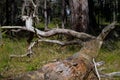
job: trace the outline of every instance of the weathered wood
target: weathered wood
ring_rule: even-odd
[[[49,63],[45,65],[39,70],[31,72],[26,73],[20,76],[15,78],[14,80],[99,80],[99,79],[96,72],[94,64],[92,60],[96,57],[101,46],[104,38],[100,38],[100,35],[99,38],[96,38],[86,42],[85,43],[84,45],[80,51],[74,55],[64,60],[58,61],[51,63]],[[115,23],[112,23],[114,24],[108,26],[106,30],[106,28],[104,29],[103,30],[101,34],[103,34],[104,31],[104,35],[107,35],[109,31],[110,31],[112,26],[114,26]],[[101,37],[103,37],[102,35]]]
[[[120,72],[111,72],[113,73],[102,74],[101,77],[106,78],[112,78],[117,77],[115,78],[120,78]]]
[[[96,76],[92,74],[95,74],[92,72],[94,72],[93,68],[94,70],[92,63],[87,63],[89,62],[85,61],[85,58],[81,57],[80,59],[76,59],[68,60],[67,59],[62,61],[58,61],[53,63],[48,63],[50,64],[45,65],[39,70],[31,72],[29,72],[26,74],[24,74],[14,79],[17,80],[97,80]]]
[[[91,38],[91,40],[85,42],[83,46],[79,52],[70,57],[66,59],[61,61],[57,61],[52,63],[49,63],[45,65],[39,70],[31,72],[26,73],[14,79],[17,80],[28,80],[26,79],[33,80],[98,80],[98,76],[97,76],[94,64],[92,60],[98,55],[98,52],[102,44],[103,40],[106,36],[114,27],[115,23],[112,23],[112,24],[103,29],[102,33],[96,38],[84,33],[78,33],[78,32],[66,29],[54,29],[46,32],[38,30],[38,29],[31,27],[32,28],[20,27],[12,27],[12,28],[16,28],[26,30],[33,32],[35,32],[36,31],[39,36],[49,37],[50,36],[58,34],[64,34],[71,35],[78,38],[82,39]],[[1,28],[10,28],[11,27],[6,26],[6,27],[5,26]]]
[[[53,40],[43,39],[39,39],[39,40],[32,42],[29,46],[27,50],[27,53],[22,55],[10,55],[10,58],[18,57],[22,57],[20,58],[28,56],[29,58],[33,53],[32,48],[37,44],[40,42],[44,42],[51,43],[58,44],[62,46],[70,45],[77,44],[82,46],[83,44],[83,42],[79,40],[80,41],[76,40],[71,41],[63,42],[57,40]]]
[[[77,32],[73,30],[67,29],[61,29],[57,28],[47,31],[47,32],[39,30],[39,29],[33,27],[29,28],[24,27],[20,26],[3,26],[0,28],[5,29],[19,29],[26,30],[32,32],[34,32],[34,34],[36,30],[36,33],[36,34],[43,37],[48,37],[53,36],[59,34],[64,34],[72,36],[78,38],[82,40],[85,40],[94,39],[95,37],[91,35],[81,32]]]
[[[81,33],[71,30],[67,29],[60,29],[56,28],[58,29],[53,29],[49,31],[46,32],[39,30],[38,29],[33,27],[33,21],[32,16],[22,16],[22,19],[25,20],[25,27],[19,26],[3,26],[2,29],[7,29],[5,28],[11,29],[18,28],[19,29],[26,30],[32,32],[32,36],[31,34],[28,40],[27,40],[30,44],[30,42],[33,37],[33,33],[35,33],[39,38],[42,37],[48,37],[53,36],[59,34],[64,34],[78,38],[84,41],[87,41],[91,39],[94,39],[95,37],[91,35],[81,32]],[[21,57],[30,56],[32,53],[33,55],[33,53],[32,49],[27,48],[29,49],[28,50],[26,54],[20,55],[12,55],[10,56],[11,58],[16,57]],[[57,42],[58,44],[58,41]]]

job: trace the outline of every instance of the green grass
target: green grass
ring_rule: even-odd
[[[26,53],[26,50],[28,45],[25,39],[23,40],[13,40],[15,41],[8,39],[4,39],[3,42],[3,46],[0,46],[0,78],[2,74],[3,78],[4,77],[14,76],[18,74],[24,73],[24,72],[36,70],[43,66],[45,64],[50,62],[55,59],[64,59],[69,56],[70,56],[74,53],[78,51],[79,51],[80,47],[78,46],[73,46],[61,47],[55,44],[54,45],[49,43],[41,43],[35,46],[33,50],[35,53],[31,58],[27,57],[23,58],[16,58],[10,59],[9,55],[10,56],[12,54],[22,54]],[[113,47],[116,46],[118,46],[113,49],[115,50],[110,50],[104,46],[106,45],[104,45],[100,51],[100,52],[96,60],[97,61],[105,61],[105,65],[103,67],[107,68],[103,71],[105,72],[118,71],[120,71],[120,41],[117,42],[114,42]]]
[[[99,61],[103,61],[101,60],[105,61],[105,63],[104,67],[105,67],[107,68],[103,71],[107,72],[118,71],[120,71],[120,41],[116,42],[113,42],[108,44],[108,46],[112,46],[108,48],[104,46],[106,46],[107,45],[103,45],[102,49],[100,51],[100,55],[99,53],[97,60]]]
[[[3,46],[0,46],[0,74],[5,77],[12,76],[22,73],[29,71],[35,70],[40,68],[43,65],[55,59],[63,59],[71,55],[75,52],[77,51],[75,49],[71,49],[72,47],[71,45],[71,48],[67,47],[63,47],[61,48],[60,46],[51,44],[43,43],[36,45],[33,50],[35,53],[31,58],[27,57],[23,58],[12,58],[11,60],[10,55],[13,54],[17,54],[15,55],[24,54],[26,53],[26,50],[28,45],[26,41],[27,40],[18,40],[20,41],[15,40],[17,41],[13,40],[15,41],[8,39],[4,39],[3,42]]]
[[[57,24],[53,22],[52,22],[48,24],[48,28],[53,29],[51,28],[56,28],[56,26]],[[35,26],[38,28],[43,28],[43,30],[45,25],[44,22],[41,22]]]

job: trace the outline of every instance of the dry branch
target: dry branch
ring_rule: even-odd
[[[52,40],[45,39],[41,40],[38,40],[38,42],[46,42],[51,43],[58,44],[62,46],[70,45],[75,44],[83,45],[82,44],[84,43],[82,41],[78,40],[69,41],[63,42],[56,40]]]
[[[101,62],[97,62],[96,65],[98,67],[99,67],[105,64],[105,62],[103,61],[99,61]]]
[[[72,30],[66,29],[60,29],[56,28],[58,29],[53,29],[49,31],[45,32],[37,29],[37,28],[32,27],[32,25],[30,22],[31,25],[29,25],[29,20],[27,20],[26,23],[26,27],[20,26],[3,26],[2,29],[20,29],[18,30],[22,29],[20,30],[26,30],[32,32],[33,32],[39,36],[37,37],[42,37],[40,36],[44,37],[48,37],[53,36],[59,34],[64,34],[72,36],[80,39],[79,41],[74,41],[62,42],[55,40],[42,40],[44,39],[36,41],[31,44],[27,50],[27,53],[22,55],[10,55],[11,58],[16,57],[20,57],[31,56],[32,53],[33,55],[32,47],[38,42],[44,42],[42,41],[47,42],[49,42],[58,44],[64,46],[65,45],[76,44],[80,44],[81,42],[80,40],[86,41],[92,39],[96,38],[95,37],[85,33],[80,32],[82,33],[80,33]]]
[[[101,74],[102,79],[103,78],[120,78],[120,72],[111,72],[113,73]]]
[[[95,72],[98,78],[98,80],[101,80],[100,75],[98,71],[96,63],[94,58],[93,57],[93,62],[95,70]]]
[[[107,32],[111,30],[111,26],[115,26],[114,25],[110,25],[110,27],[109,25],[106,31],[106,28],[102,30],[105,30],[101,33],[102,35],[104,31],[104,35],[99,37],[100,38],[95,38],[90,40],[90,41],[85,42],[83,46],[79,52],[72,56],[66,59],[61,61],[57,61],[52,63],[49,63],[45,65],[39,70],[31,72],[26,73],[14,79],[19,80],[27,80],[25,79],[34,80],[99,80],[99,74],[96,73],[99,72],[95,70],[95,66],[96,68],[97,64],[93,63],[93,59],[96,57],[101,46],[104,38],[101,38],[107,35],[108,34]],[[117,73],[113,74],[116,75],[116,74]],[[107,74],[110,75],[112,74]]]
[[[51,43],[58,44],[62,46],[71,45],[75,44],[80,45],[82,46],[83,44],[83,42],[79,40],[75,40],[71,41],[63,42],[56,40],[52,40],[44,39],[40,39],[31,43],[27,50],[27,53],[22,55],[10,55],[10,58],[19,57],[26,57],[26,56],[30,57],[33,53],[32,48],[37,44],[40,42],[44,42]]]
[[[98,55],[98,52],[101,47],[103,40],[112,29],[114,28],[115,22],[114,22],[102,30],[101,34],[97,37],[95,37],[85,33],[80,33],[72,30],[64,29],[53,29],[49,31],[45,32],[37,29],[33,27],[28,28],[24,27],[17,26],[10,27],[12,26],[5,26],[1,28],[16,28],[33,32],[34,32],[38,33],[36,34],[43,37],[48,37],[53,36],[59,34],[64,34],[79,38],[81,40],[86,40],[86,41],[80,51],[72,56],[66,59],[61,61],[57,61],[52,63],[49,63],[45,65],[39,70],[31,72],[26,73],[20,76],[15,78],[15,80],[27,80],[25,79],[32,80],[98,80],[100,79],[97,68],[96,66],[99,65],[95,63],[93,59]],[[46,40],[42,39],[38,41],[41,42],[43,42],[42,41],[55,43],[63,45],[66,44],[66,43],[55,40]],[[31,52],[32,54],[32,49],[37,42],[34,42],[29,46],[28,51],[29,49],[29,53],[28,54],[22,55],[22,57],[30,54]],[[119,73],[112,73],[110,74],[105,74],[105,75],[109,76],[118,75],[119,77]],[[68,41],[67,44],[69,43]],[[100,75],[101,77],[101,74]]]
[[[2,26],[2,29],[19,29],[26,30],[32,32],[36,33],[35,32],[36,30],[37,35],[44,37],[48,37],[53,36],[59,34],[64,34],[72,36],[78,38],[82,40],[88,40],[96,38],[95,37],[91,35],[81,32],[77,32],[73,30],[65,29],[58,29],[58,28],[50,30],[46,32],[45,32],[33,27],[29,28],[24,27],[20,26]]]

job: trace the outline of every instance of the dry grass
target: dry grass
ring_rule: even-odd
[[[4,39],[3,41],[4,45],[2,46],[0,46],[0,75],[2,75],[4,77],[14,76],[21,73],[38,69],[43,65],[55,59],[64,59],[69,56],[70,56],[74,53],[78,51],[79,51],[80,47],[78,46],[73,46],[61,47],[57,45],[53,44],[43,43],[38,44],[34,49],[35,54],[30,58],[27,57],[23,58],[17,58],[11,59],[8,57],[12,54],[24,54],[26,51],[27,46],[26,40],[19,40],[14,41],[9,39]],[[117,46],[117,47],[112,50],[109,51],[109,49],[105,47],[102,48],[98,57],[97,56],[97,61],[104,61],[107,63],[103,66],[108,69],[105,69],[104,72],[119,71],[120,71],[120,41],[119,42],[115,42],[115,44],[111,44]]]

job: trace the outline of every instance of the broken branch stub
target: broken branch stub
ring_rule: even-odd
[[[107,35],[108,35],[110,31],[114,29],[115,27],[116,22],[114,22],[104,28],[97,38],[98,39],[102,41],[104,40]]]

